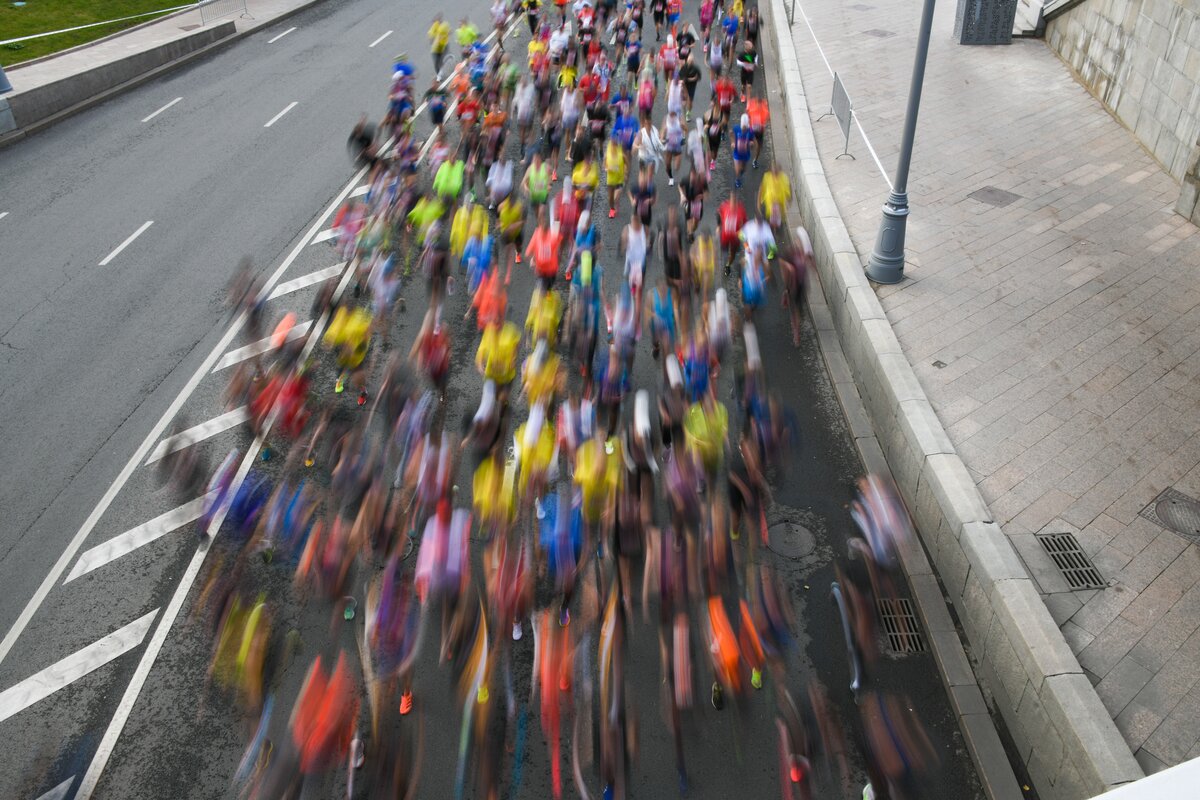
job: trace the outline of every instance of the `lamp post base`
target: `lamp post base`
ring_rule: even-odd
[[[873,281],[882,284],[895,284],[903,280],[904,276],[906,221],[909,211],[906,193],[892,193],[882,210],[883,214],[874,248],[870,256],[865,274]]]

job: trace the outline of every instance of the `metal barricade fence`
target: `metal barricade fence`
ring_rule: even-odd
[[[200,0],[197,4],[201,13],[202,24],[206,25],[211,21],[240,12],[243,17],[249,16],[246,4],[247,0]]]
[[[823,119],[827,116],[834,116],[837,120],[844,137],[844,143],[843,152],[835,158],[840,158],[844,156],[854,159],[853,154],[849,153],[848,146],[851,125],[853,121],[853,109],[852,102],[838,72],[833,72],[833,87],[829,111],[819,117],[817,121]]]

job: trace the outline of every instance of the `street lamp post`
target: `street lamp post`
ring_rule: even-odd
[[[904,275],[906,222],[909,211],[907,184],[931,30],[935,0],[925,0],[921,20],[900,154],[893,188],[882,210],[883,215],[874,247],[865,270],[870,279],[881,284],[892,284],[900,282]]]

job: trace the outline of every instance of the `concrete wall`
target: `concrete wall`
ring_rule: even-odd
[[[1176,206],[1176,211],[1200,227],[1200,138],[1198,138],[1192,152],[1188,169],[1184,176],[1180,196]]]
[[[235,22],[227,21],[110,63],[103,64],[85,72],[44,85],[6,95],[12,125],[17,129],[28,129],[56,115],[92,100],[145,75],[156,69],[202,49],[235,33]],[[0,134],[9,132],[0,127]]]
[[[915,375],[868,280],[827,183],[812,129],[794,43],[787,28],[784,0],[771,0],[771,16],[790,138],[794,170],[793,181],[803,220],[811,234],[823,290],[851,371],[887,461],[915,519],[923,546],[939,575],[965,630],[974,670],[1003,718],[1043,800],[1081,800],[1142,777],[1143,773],[1054,622],[1006,536],[994,521],[972,478],[953,447]],[[925,557],[903,556],[906,571]]]
[[[1200,0],[1087,0],[1048,21],[1045,38],[1051,48],[1076,71],[1082,80],[1135,135],[1176,180],[1183,180],[1200,130]]]

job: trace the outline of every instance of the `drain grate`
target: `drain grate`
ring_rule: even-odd
[[[1168,488],[1157,497],[1141,512],[1140,516],[1176,533],[1191,542],[1200,543],[1200,502],[1193,498],[1173,488]]]
[[[896,35],[895,32],[881,29],[872,29],[863,31],[864,34],[880,38],[888,38]]]
[[[1042,547],[1060,570],[1071,589],[1101,589],[1107,586],[1106,581],[1081,548],[1073,533],[1051,533],[1036,535]]]
[[[926,651],[924,640],[919,631],[911,599],[903,598],[880,599],[876,602],[889,647],[894,653],[901,654],[917,653]]]
[[[967,199],[972,199],[998,208],[1007,206],[1021,198],[1021,196],[993,186],[985,186],[967,195]]]

